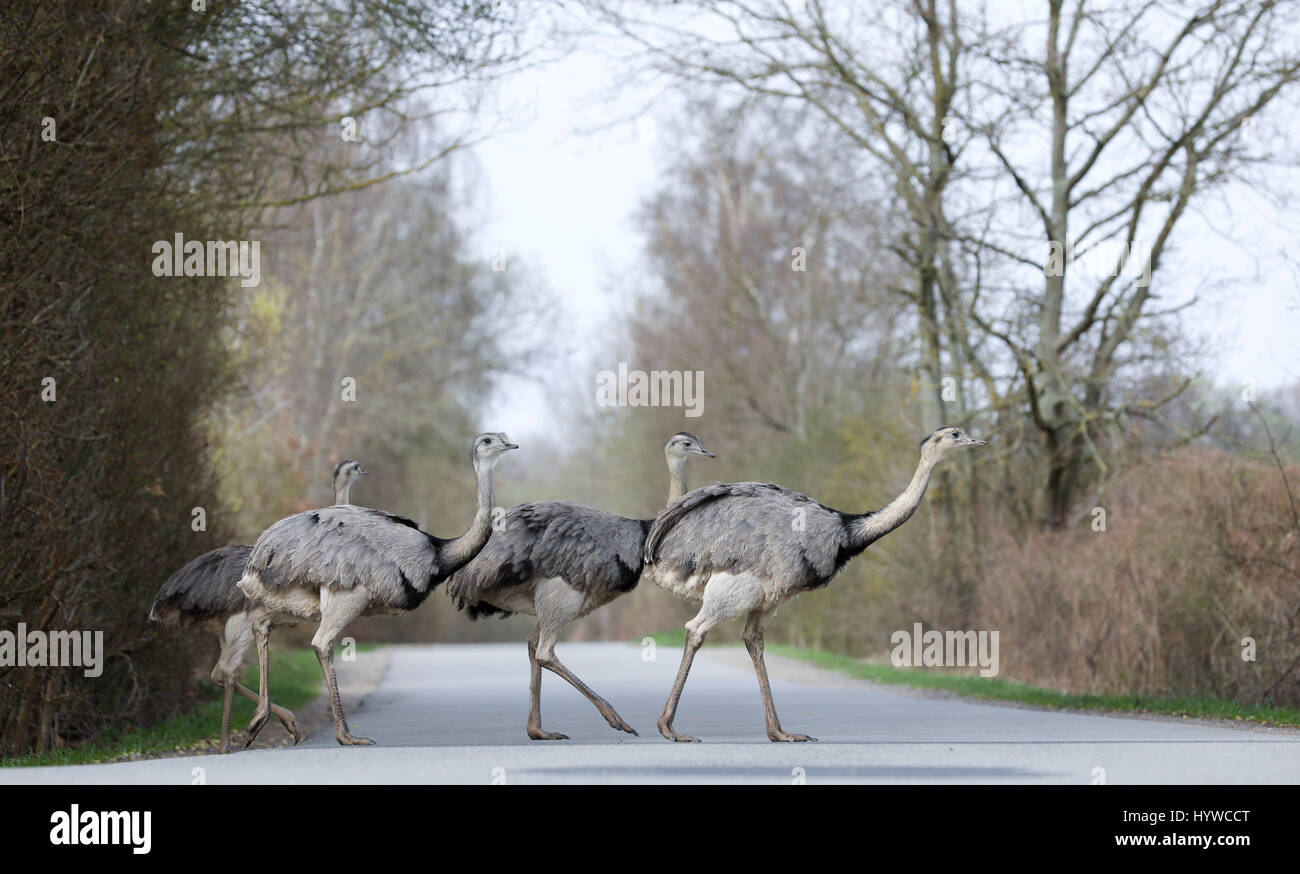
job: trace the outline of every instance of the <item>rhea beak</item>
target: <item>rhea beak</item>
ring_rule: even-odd
[[[695,450],[700,454],[712,458],[716,457],[714,453],[702,447],[699,447]]]
[[[504,443],[504,448],[507,450],[511,450],[519,448],[518,444],[511,443],[509,442]]]
[[[369,472],[368,470],[357,467],[357,476],[366,476]]]
[[[971,438],[965,438],[964,443],[966,445],[983,446],[987,445],[985,440],[979,440]]]

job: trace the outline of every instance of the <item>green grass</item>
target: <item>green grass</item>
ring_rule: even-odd
[[[888,663],[872,662],[828,652],[781,645],[769,645],[765,648],[774,654],[810,663],[819,667],[880,683],[945,691],[974,698],[1011,702],[1050,709],[1156,714],[1160,715],[1253,722],[1266,725],[1300,726],[1300,710],[1262,705],[1248,705],[1229,700],[1209,698],[1071,694],[997,678],[986,678],[953,670],[897,668]],[[686,634],[682,628],[651,635],[659,646],[682,647]]]
[[[157,725],[106,731],[94,739],[77,747],[58,750],[38,756],[33,755],[0,760],[0,767],[13,767],[82,764],[127,760],[170,752],[215,750],[219,744],[222,698],[222,690],[205,679],[202,683],[202,699],[196,707],[188,712],[176,715]],[[314,652],[310,648],[297,650],[272,650],[270,671],[273,702],[293,711],[311,702],[323,689],[320,669]],[[245,727],[253,715],[254,703],[235,694],[231,719],[232,729]],[[257,668],[255,664],[247,667],[241,680],[246,687],[256,690],[258,686]],[[263,737],[283,730],[273,715]],[[371,649],[362,645],[358,650]]]

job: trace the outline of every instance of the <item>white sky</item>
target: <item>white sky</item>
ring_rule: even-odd
[[[508,114],[499,132],[474,150],[485,184],[486,229],[482,237],[487,252],[501,248],[512,258],[520,255],[562,301],[565,336],[557,337],[560,367],[540,377],[552,388],[558,380],[595,390],[588,359],[589,349],[609,336],[613,318],[631,291],[617,278],[637,272],[641,241],[630,218],[642,200],[654,191],[661,146],[657,133],[669,121],[625,123],[592,134],[589,130],[633,116],[647,95],[627,95],[611,101],[599,98],[620,72],[607,57],[579,50],[560,61],[503,82],[500,103],[521,108]],[[1248,193],[1234,192],[1225,205],[1202,203],[1206,219],[1186,218],[1179,232],[1180,277],[1192,282],[1207,272],[1242,279],[1188,312],[1188,329],[1209,339],[1215,353],[1204,369],[1215,381],[1230,388],[1251,380],[1260,392],[1300,378],[1300,267],[1287,269],[1278,255],[1289,248],[1290,257],[1300,262],[1300,244],[1271,219],[1270,210]],[[485,424],[519,437],[550,432],[556,413],[539,383],[512,379],[504,385]],[[1233,245],[1208,228],[1213,223],[1247,245],[1247,250]]]
[[[500,249],[525,263],[529,276],[538,275],[562,304],[561,334],[553,339],[558,366],[534,381],[510,379],[505,383],[490,414],[493,426],[521,436],[550,431],[550,408],[541,381],[552,387],[558,379],[580,387],[588,381],[594,398],[594,375],[586,358],[594,342],[607,339],[631,291],[621,279],[636,267],[642,241],[632,225],[632,212],[655,189],[658,128],[649,113],[637,122],[625,121],[640,105],[631,100],[610,103],[598,93],[613,76],[607,57],[579,51],[554,64],[505,81],[500,104],[520,108],[508,114],[499,131],[473,150],[485,182],[486,224],[481,238],[487,253]]]

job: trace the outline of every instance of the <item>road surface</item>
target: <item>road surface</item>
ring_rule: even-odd
[[[571,735],[569,741],[535,742],[525,736],[528,675],[525,646],[521,644],[392,646],[384,679],[362,703],[344,698],[353,732],[377,740],[375,748],[340,748],[327,728],[296,747],[124,763],[53,768],[0,769],[0,783],[189,784],[200,767],[207,783],[756,783],[1095,783],[1300,783],[1300,733],[1166,719],[1105,716],[1033,710],[895,690],[770,656],[773,692],[785,730],[818,736],[816,744],[772,744],[766,739],[755,679],[744,649],[706,649],[698,655],[679,710],[676,728],[701,738],[702,744],[675,744],[660,738],[654,725],[679,663],[680,649],[659,647],[656,660],[646,661],[639,646],[615,643],[561,644],[558,655],[642,733],[639,738],[611,730],[592,706],[558,677],[543,672],[543,727]],[[283,731],[273,719],[266,733]]]

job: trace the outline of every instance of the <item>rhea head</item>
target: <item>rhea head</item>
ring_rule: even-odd
[[[937,460],[958,449],[986,445],[985,441],[972,438],[961,429],[956,427],[942,427],[920,441],[920,448],[922,457],[933,457]]]
[[[332,483],[336,488],[350,484],[368,473],[356,460],[346,459],[337,464],[332,474]]]
[[[664,446],[665,455],[670,459],[681,458],[694,454],[699,454],[711,458],[716,457],[714,453],[704,448],[700,439],[697,435],[685,431],[679,432],[668,439]]]
[[[487,432],[479,435],[475,438],[471,448],[471,460],[476,468],[484,464],[493,465],[505,452],[519,448],[517,444],[510,442],[505,434],[500,432]]]

